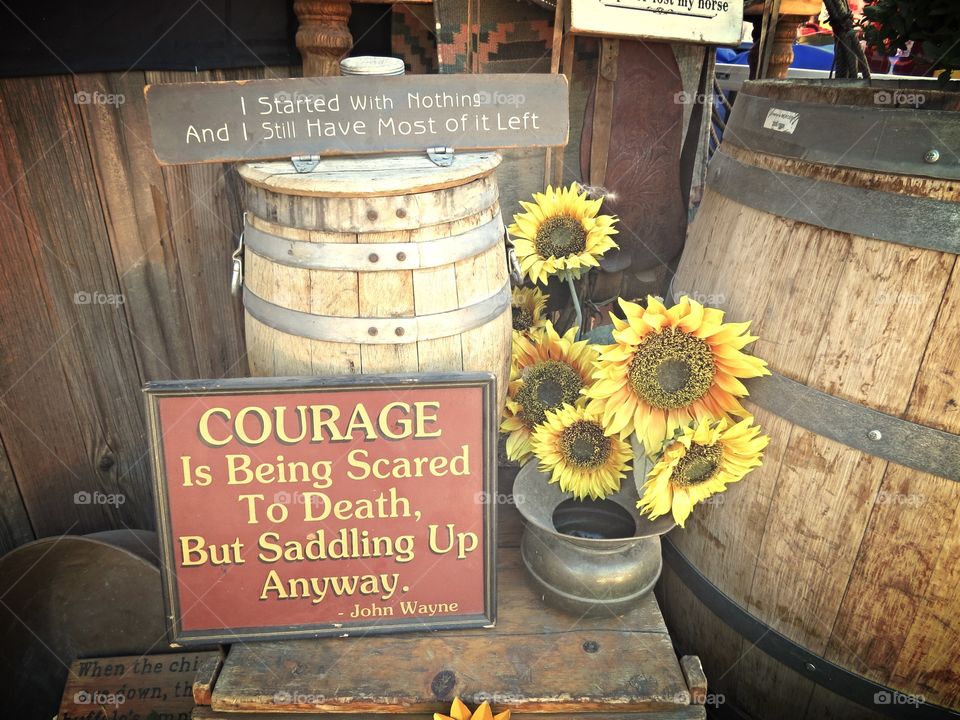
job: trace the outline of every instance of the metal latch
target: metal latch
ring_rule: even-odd
[[[242,231],[239,240],[238,245],[232,254],[232,263],[231,294],[234,296],[238,296],[243,286],[243,265],[244,235]]]
[[[509,235],[505,233],[505,243],[507,259],[508,273],[513,286],[518,287],[522,285],[523,281],[523,273],[514,247]]]
[[[452,165],[454,161],[454,149],[451,147],[438,146],[427,148],[426,152],[429,159],[436,165],[440,167],[448,167]]]
[[[297,173],[309,173],[314,171],[320,162],[320,155],[298,155],[296,156],[292,156],[290,160]]]

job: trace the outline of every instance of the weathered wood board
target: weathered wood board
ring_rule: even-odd
[[[611,712],[589,712],[572,715],[568,711],[560,714],[517,712],[511,713],[511,720],[702,720],[706,718],[704,706],[691,705],[669,710],[635,713]],[[192,720],[281,720],[291,717],[290,713],[239,713],[219,712],[205,706],[198,706],[193,710]],[[332,713],[297,713],[296,717],[302,720],[374,720],[384,717],[384,714],[364,713]],[[434,713],[405,714],[387,713],[396,720],[434,720]],[[494,711],[500,710],[499,706],[493,705]]]
[[[144,81],[227,80],[291,74],[289,68],[255,68],[239,70],[180,73],[135,72],[0,79],[0,243],[7,258],[0,272],[0,432],[0,553],[37,537],[123,527],[150,528],[153,524],[139,389],[143,381],[179,377],[217,377],[246,374],[242,307],[229,296],[230,254],[242,228],[241,186],[234,170],[222,165],[160,168],[152,151],[143,92]],[[97,499],[123,494],[123,504],[106,504]]]
[[[443,75],[392,77],[328,77],[148,86],[145,91],[154,147],[159,161],[169,164],[289,157],[301,154],[343,155],[424,150],[428,148],[483,149],[510,147],[557,146],[567,144],[569,125],[567,78],[557,75],[503,74],[499,75]]]
[[[499,565],[499,620],[496,629],[457,631],[405,637],[360,637],[319,641],[296,641],[233,645],[212,694],[212,709],[221,712],[270,712],[431,713],[445,710],[456,695],[471,705],[488,698],[519,713],[588,713],[614,709],[618,712],[688,711],[690,695],[654,596],[645,597],[634,611],[622,617],[580,618],[547,608],[528,584],[517,552],[505,553]]]
[[[77,660],[72,663],[59,710],[59,720],[95,720],[99,718],[146,718],[152,714],[172,720],[188,720],[194,707],[193,684],[198,670],[209,660],[219,657],[218,652],[194,652],[171,654],[109,657]]]

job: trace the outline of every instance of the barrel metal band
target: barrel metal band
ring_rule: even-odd
[[[810,431],[871,455],[908,467],[955,481],[960,481],[960,436],[899,418],[829,394],[776,373],[771,376],[746,381],[750,394],[749,399],[758,406]]]
[[[504,235],[503,221],[498,213],[491,221],[458,235],[421,242],[348,244],[344,243],[318,243],[289,239],[266,232],[249,224],[245,226],[244,239],[247,249],[262,257],[282,265],[321,270],[362,272],[381,271],[410,270],[439,267],[474,257],[502,242]]]
[[[322,341],[361,344],[407,344],[454,335],[476,328],[492,320],[509,308],[511,301],[511,289],[509,282],[494,294],[472,305],[455,310],[413,317],[385,317],[363,318],[316,315],[279,306],[263,299],[244,287],[244,307],[253,318],[281,332]]]
[[[752,95],[748,88],[738,94],[724,133],[723,141],[748,150],[832,166],[839,166],[878,172],[925,176],[944,179],[960,179],[960,112],[919,110],[914,107],[890,108],[891,101],[900,97],[906,101],[912,95],[915,100],[922,96],[922,90],[884,89],[877,87],[874,95],[881,101],[875,106],[835,105],[774,99]],[[793,119],[789,124],[777,124],[780,118]]]
[[[722,152],[716,152],[709,165],[707,183],[712,190],[740,204],[781,217],[860,236],[943,252],[960,253],[960,204],[926,198],[873,190],[783,173],[743,163]]]
[[[703,605],[734,631],[742,636],[750,646],[758,648],[775,660],[807,679],[846,699],[887,717],[915,720],[959,720],[959,712],[923,701],[922,696],[907,694],[865,678],[812,652],[779,632],[741,606],[705,577],[679,550],[667,535],[662,540],[663,559],[666,565]]]

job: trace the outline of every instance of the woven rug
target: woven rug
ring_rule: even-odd
[[[468,48],[471,35],[477,37],[475,67],[481,72],[541,72],[548,68],[552,43],[552,11],[524,0],[473,0],[472,4],[464,0],[434,0],[433,8],[438,31],[437,36],[440,73],[471,72],[468,62]]]
[[[437,73],[438,59],[434,12],[430,5],[410,5],[399,3],[393,5],[391,20],[391,54],[404,60],[407,74],[416,74]]]

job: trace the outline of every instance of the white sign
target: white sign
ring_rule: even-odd
[[[743,0],[571,0],[571,31],[578,34],[661,39],[702,44],[737,45],[741,39],[743,12]]]
[[[794,112],[771,107],[766,116],[763,124],[763,128],[785,133],[793,134],[796,129],[800,116],[798,112]]]

